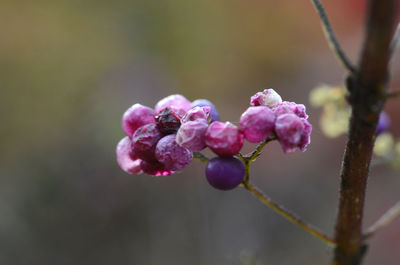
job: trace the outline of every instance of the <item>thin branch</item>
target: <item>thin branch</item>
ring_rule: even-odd
[[[329,19],[322,4],[319,0],[311,0],[320,18],[322,27],[326,38],[332,51],[333,51],[337,58],[344,67],[348,70],[350,74],[355,74],[357,70],[356,69],[356,68],[347,56],[341,47],[337,39],[329,21]]]
[[[330,237],[311,225],[302,220],[302,219],[282,206],[275,202],[256,187],[248,182],[243,182],[243,186],[262,202],[264,204],[269,207],[282,216],[293,223],[299,226],[312,235],[330,245],[335,247],[335,241]]]
[[[388,225],[400,215],[400,201],[399,201],[392,207],[382,216],[371,226],[367,229],[363,236],[364,240],[365,240],[371,237],[380,230]]]
[[[277,139],[277,138],[274,134],[272,135],[257,145],[256,149],[251,153],[243,156],[242,154],[241,157],[241,158],[248,161],[252,162],[256,160],[256,158],[260,155],[263,148],[266,144],[272,141]]]
[[[199,160],[203,162],[208,162],[210,159],[201,153],[199,152],[194,152],[193,155],[194,158]]]
[[[399,23],[396,29],[395,35],[394,36],[391,42],[390,47],[390,58],[391,60],[394,56],[394,54],[398,46],[400,38],[400,23]]]

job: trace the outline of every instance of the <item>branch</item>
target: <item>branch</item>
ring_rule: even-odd
[[[282,216],[293,223],[299,226],[312,235],[330,245],[335,247],[335,241],[331,238],[322,232],[317,228],[316,228],[302,220],[302,219],[282,206],[275,202],[256,187],[248,182],[243,182],[243,186],[262,202],[264,204],[269,207]]]
[[[351,74],[355,74],[356,72],[356,68],[352,63],[343,50],[340,45],[337,39],[329,21],[329,19],[322,4],[319,0],[311,0],[320,18],[322,27],[326,38],[332,51],[333,51],[339,61],[347,70]]]
[[[392,207],[382,216],[371,226],[367,229],[363,236],[364,240],[368,239],[371,237],[383,228],[387,226],[388,225],[400,215],[400,201]]]
[[[396,31],[393,38],[391,42],[390,49],[390,58],[391,60],[394,56],[394,54],[398,46],[400,38],[400,23],[399,23],[396,29]]]

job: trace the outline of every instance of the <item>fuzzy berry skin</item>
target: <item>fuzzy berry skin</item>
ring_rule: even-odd
[[[279,104],[273,108],[272,109],[276,116],[278,117],[281,115],[291,113],[296,115],[301,118],[307,119],[308,117],[308,115],[306,113],[306,109],[304,105],[302,104],[297,104],[294,102],[283,101],[283,102]]]
[[[211,123],[215,121],[219,121],[220,117],[218,112],[216,108],[213,103],[206,99],[198,99],[194,101],[193,100],[192,105],[193,107],[198,106],[202,107],[204,106],[208,106],[211,108],[210,113],[211,119]]]
[[[155,113],[158,114],[162,111],[167,107],[170,107],[181,119],[185,113],[190,109],[192,108],[192,105],[190,101],[183,96],[179,94],[175,94],[164,98],[159,101],[155,106]]]
[[[174,173],[174,171],[169,170],[165,168],[165,166],[157,161],[148,162],[146,161],[141,161],[140,166],[143,172],[143,173],[154,176],[165,176],[170,175]]]
[[[186,148],[179,146],[176,142],[176,134],[171,134],[173,135],[168,135],[162,138],[157,144],[155,152],[156,159],[161,163],[164,164],[166,169],[174,171],[180,170],[189,165],[193,158],[193,153]]]
[[[391,120],[387,113],[385,112],[381,112],[378,123],[377,128],[376,135],[378,135],[389,130],[391,125]]]
[[[271,89],[265,89],[264,91],[256,93],[256,94],[251,97],[250,101],[250,105],[253,106],[266,106],[270,108],[272,108],[276,106],[281,103],[282,103],[282,99],[281,97],[275,90]]]
[[[131,140],[127,137],[123,137],[125,138],[121,139],[116,148],[116,153],[117,161],[121,169],[126,172],[130,174],[138,174],[142,173],[141,167],[140,166],[141,160],[136,158],[132,153],[131,144]]]
[[[154,111],[150,108],[137,103],[138,104],[135,104],[127,110],[125,112],[123,115],[122,120],[122,128],[124,132],[127,136],[132,137],[133,133],[140,127],[146,124],[152,123],[156,123],[154,116]]]
[[[207,180],[211,186],[217,189],[222,190],[230,190],[236,187],[243,181],[245,173],[245,167],[241,160],[235,157],[215,157],[208,162],[206,168],[205,172]]]
[[[155,117],[155,118],[157,122],[158,129],[165,135],[169,134],[173,134],[177,132],[181,124],[179,116],[169,107],[167,107],[159,114]]]
[[[305,151],[307,146],[310,142],[310,135],[312,130],[312,126],[307,120],[300,118],[294,114],[285,114],[278,116],[275,125],[275,131],[284,153],[290,153],[294,152],[297,147],[303,152]]]
[[[255,107],[250,107],[241,115],[240,122],[240,128],[243,133],[245,139],[252,143],[257,143],[262,141],[269,137],[274,130],[276,117],[273,111],[269,108],[265,106],[253,106]]]
[[[181,122],[182,123],[183,123],[200,119],[207,121],[210,115],[211,107],[207,106],[199,107],[201,106],[196,106],[191,109],[182,117]]]
[[[156,124],[147,124],[138,128],[135,132],[132,137],[132,148],[134,155],[143,160],[150,162],[156,160],[154,152],[157,144],[159,140],[163,137],[162,133],[158,129]]]
[[[198,119],[193,121],[189,121],[182,124],[176,135],[176,141],[179,145],[188,149],[193,152],[197,152],[200,151],[206,147],[205,140],[205,136],[208,126],[207,120],[202,119]]]
[[[211,123],[207,129],[205,137],[205,142],[207,146],[217,154],[221,156],[232,156],[238,153],[241,149],[243,145],[243,134],[239,131],[238,127],[229,122],[222,123],[224,122],[214,121],[216,122]]]

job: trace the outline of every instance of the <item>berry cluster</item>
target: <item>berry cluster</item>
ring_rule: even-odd
[[[159,101],[154,109],[138,104],[133,105],[124,114],[122,120],[122,128],[126,136],[119,143],[116,150],[118,164],[126,173],[137,174],[143,173],[156,176],[169,175],[189,165],[194,156],[194,152],[198,152],[208,147],[218,156],[208,161],[205,172],[208,181],[213,187],[223,190],[233,189],[243,181],[246,168],[238,155],[243,145],[244,139],[252,143],[261,143],[272,136],[280,142],[284,153],[293,153],[297,147],[303,152],[310,142],[311,126],[307,120],[308,116],[305,112],[305,105],[282,101],[281,97],[272,89],[267,89],[251,97],[250,106],[240,117],[240,127],[228,122],[220,122],[218,113],[214,105],[209,100],[199,99],[191,102],[181,95],[171,95]]]

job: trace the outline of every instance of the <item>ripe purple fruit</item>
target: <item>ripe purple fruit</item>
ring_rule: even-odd
[[[157,115],[155,119],[156,119],[158,128],[164,135],[176,133],[179,128],[181,123],[180,119],[170,107],[167,107]]]
[[[154,153],[157,143],[163,136],[161,132],[157,128],[156,124],[147,124],[138,128],[135,132],[132,137],[132,146],[133,154],[139,158],[146,161],[150,162],[156,160]]]
[[[168,135],[164,137],[158,142],[155,150],[155,154],[156,158],[160,163],[164,164],[166,169],[176,171],[182,169],[188,165],[189,165],[193,158],[193,153],[189,150],[183,147],[179,146],[176,142],[176,134],[171,134],[173,135]]]
[[[122,120],[122,128],[124,132],[127,136],[132,137],[133,133],[140,127],[146,124],[152,123],[156,123],[155,119],[154,118],[154,111],[150,108],[137,103],[138,104],[135,104],[127,110],[125,112],[123,115]]]
[[[217,189],[224,190],[230,190],[236,187],[243,181],[245,173],[245,167],[241,160],[235,157],[215,157],[208,162],[206,168],[205,172],[207,180],[211,186]]]
[[[200,107],[208,106],[211,108],[210,113],[211,119],[211,123],[215,121],[219,121],[220,117],[219,118],[219,114],[216,108],[209,100],[205,99],[198,99],[192,102],[192,104],[193,107],[199,106]]]

